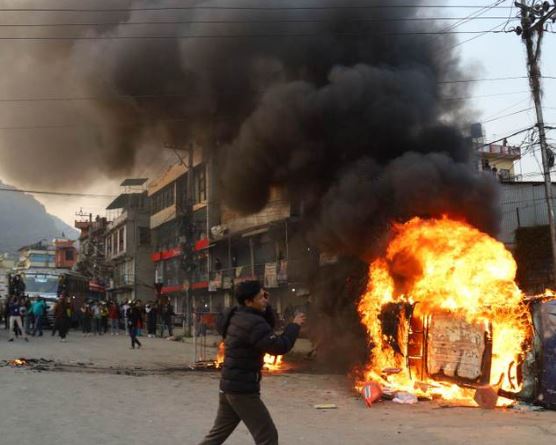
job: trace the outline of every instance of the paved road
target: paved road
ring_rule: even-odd
[[[86,367],[77,372],[40,372],[0,367],[0,445],[50,444],[55,445],[144,445],[196,444],[211,425],[216,410],[218,375],[213,372],[140,373],[136,376],[114,374],[110,367],[159,369],[184,364],[193,354],[193,345],[156,339],[145,339],[145,349],[137,351],[129,350],[128,339],[122,336],[84,338],[71,334],[68,343],[60,343],[51,337],[33,339],[27,344],[23,342],[7,343],[6,332],[0,329],[0,361],[18,357],[55,359],[65,363],[86,363]],[[265,377],[263,385],[263,395],[279,429],[282,444],[335,445],[365,444],[390,445],[414,444],[419,445],[452,444],[537,444],[552,443],[556,433],[556,412],[522,413],[511,411],[485,411],[477,409],[444,409],[433,403],[421,403],[415,406],[400,406],[386,401],[369,409],[351,392],[349,382],[343,376],[299,374],[290,374]],[[236,445],[252,443],[245,428],[241,426],[226,443]],[[326,411],[313,409],[317,403],[335,403],[339,409]]]

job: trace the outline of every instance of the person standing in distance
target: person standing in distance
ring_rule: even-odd
[[[219,327],[225,342],[225,354],[220,383],[219,405],[216,419],[212,428],[200,445],[220,445],[227,439],[241,421],[245,423],[257,445],[278,445],[278,433],[270,414],[260,397],[260,383],[265,354],[283,355],[292,349],[298,336],[301,325],[305,322],[305,314],[298,314],[292,322],[286,326],[282,335],[276,335],[273,330],[274,326],[274,317],[269,302],[269,295],[258,281],[247,281],[239,284],[236,290],[236,296],[239,306],[230,309],[224,316]]]

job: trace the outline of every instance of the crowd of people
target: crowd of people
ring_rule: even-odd
[[[142,336],[146,328],[148,338],[153,338],[158,336],[173,335],[173,320],[174,312],[171,303],[151,302],[144,304],[139,300],[129,301],[119,304],[114,301],[92,300],[86,301],[77,307],[69,297],[62,295],[57,300],[53,307],[49,309],[45,298],[37,297],[32,300],[26,296],[21,297],[13,296],[6,301],[4,308],[0,307],[0,319],[4,318],[5,327],[9,333],[9,341],[13,342],[15,338],[22,337],[25,341],[29,341],[29,336],[43,336],[43,328],[46,324],[51,326],[51,335],[59,335],[60,341],[64,342],[68,333],[71,328],[79,329],[83,336],[102,335],[119,335],[123,331],[129,334],[132,348],[143,346],[137,338]]]

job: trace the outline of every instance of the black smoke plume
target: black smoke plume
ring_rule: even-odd
[[[385,8],[385,0],[315,0],[245,1],[216,0],[188,2],[196,9],[154,12],[132,10],[139,7],[168,6],[166,1],[117,1],[129,11],[55,17],[50,14],[46,20],[93,21],[104,24],[43,32],[43,35],[79,35],[88,39],[48,45],[49,53],[35,49],[29,53],[37,66],[49,66],[47,79],[60,77],[54,92],[98,98],[61,111],[53,107],[51,117],[71,118],[78,128],[63,136],[38,133],[24,144],[26,158],[35,153],[41,167],[55,171],[58,183],[88,180],[99,174],[122,174],[160,153],[162,140],[179,145],[195,141],[221,160],[224,198],[228,205],[247,214],[264,208],[272,186],[283,186],[292,200],[303,201],[305,233],[312,244],[327,252],[368,261],[380,249],[390,223],[416,216],[439,216],[445,213],[466,220],[491,234],[497,231],[496,185],[492,179],[475,172],[473,152],[461,132],[467,123],[464,102],[446,99],[468,95],[466,83],[444,83],[466,77],[449,34],[424,35],[419,32],[442,32],[444,23],[405,20],[423,16],[418,0],[403,0],[404,8]],[[356,317],[327,317],[326,332],[355,332]],[[333,286],[318,285],[315,307],[335,308]],[[19,152],[3,160],[15,173],[28,174],[34,168],[21,162]],[[299,8],[305,5],[319,9],[243,10],[206,9],[202,7],[232,6]],[[355,295],[350,295],[337,313],[353,312]],[[63,169],[51,154],[63,144],[65,148]],[[170,21],[174,24],[131,25],[147,21]],[[119,36],[169,37],[114,39]],[[347,272],[341,266],[339,274],[343,283]],[[333,334],[327,344],[334,347]],[[18,57],[16,52],[1,57]]]

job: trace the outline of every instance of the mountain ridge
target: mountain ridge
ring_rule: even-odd
[[[19,192],[17,188],[5,183],[0,180],[0,193],[0,252],[16,253],[20,247],[34,243],[43,239],[49,240],[64,237],[71,239],[78,239],[78,231],[73,228],[54,215],[48,213],[43,205],[30,194]]]

